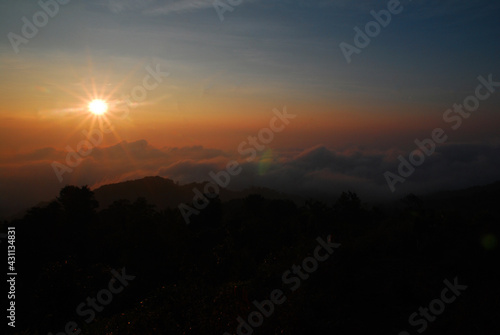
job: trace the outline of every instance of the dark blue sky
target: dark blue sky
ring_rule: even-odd
[[[159,58],[170,61],[175,67],[193,69],[179,73],[178,80],[200,80],[208,76],[223,73],[218,80],[220,85],[232,85],[239,81],[249,87],[262,87],[262,81],[273,83],[273,87],[265,87],[272,92],[275,85],[297,91],[306,96],[326,94],[334,98],[343,93],[354,94],[359,98],[366,94],[391,94],[392,98],[404,100],[410,95],[427,99],[448,98],[441,93],[455,92],[459,95],[470,87],[471,81],[479,74],[490,73],[499,68],[500,3],[492,1],[402,1],[403,12],[392,17],[392,22],[358,55],[353,55],[352,63],[348,67],[339,47],[340,42],[353,43],[354,26],[362,27],[373,19],[369,11],[385,9],[388,2],[358,1],[265,1],[245,0],[231,12],[224,12],[224,22],[221,22],[210,0],[140,0],[78,1],[74,0],[60,8],[60,12],[26,45],[21,45],[18,57],[47,57],[49,62],[55,53],[78,59],[84,53],[90,53],[97,64],[110,56],[127,57],[136,60]],[[15,55],[7,36],[8,32],[20,33],[23,15],[28,17],[40,9],[36,2],[26,1],[9,2],[0,4],[0,28],[4,33],[0,48],[2,56],[9,58]]]

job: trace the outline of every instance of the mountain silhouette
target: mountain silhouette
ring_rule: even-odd
[[[98,201],[101,209],[106,208],[115,201],[120,199],[127,200],[132,202],[139,198],[145,198],[150,204],[155,205],[158,210],[177,207],[181,203],[191,203],[195,195],[193,191],[196,188],[202,192],[205,186],[208,182],[180,185],[169,179],[157,176],[153,176],[140,179],[112,184],[102,186],[94,190],[96,200]],[[223,203],[231,200],[244,198],[252,194],[257,194],[267,199],[286,199],[294,201],[297,204],[303,204],[306,200],[298,196],[289,195],[267,188],[255,187],[237,191],[221,188],[218,196]]]

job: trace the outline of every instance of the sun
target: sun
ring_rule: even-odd
[[[102,115],[106,113],[108,109],[108,105],[104,100],[98,99],[93,99],[88,105],[88,110],[95,115]]]

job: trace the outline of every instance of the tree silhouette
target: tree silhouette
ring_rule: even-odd
[[[75,223],[87,223],[95,215],[95,211],[98,207],[98,203],[94,197],[94,193],[86,185],[80,188],[75,186],[66,186],[61,190],[57,200],[62,206],[67,219]]]
[[[268,299],[269,293],[279,287],[288,298],[258,330],[263,334],[322,334],[335,329],[338,334],[367,334],[375,327],[382,333],[393,333],[407,326],[408,315],[418,306],[438,297],[443,279],[458,275],[460,284],[479,283],[484,290],[476,290],[474,294],[457,300],[455,310],[429,327],[427,334],[444,334],[443,328],[454,334],[477,334],[475,326],[482,325],[481,334],[493,334],[493,326],[483,322],[498,314],[498,302],[490,297],[500,296],[498,281],[500,270],[490,265],[498,261],[498,250],[482,248],[478,241],[486,233],[500,237],[500,231],[493,218],[500,218],[499,209],[481,201],[476,212],[452,201],[444,214],[454,219],[436,218],[432,210],[440,205],[410,195],[400,202],[380,210],[369,210],[354,192],[343,192],[333,206],[312,199],[301,206],[287,199],[268,199],[256,194],[224,202],[214,197],[188,227],[177,209],[159,211],[144,198],[118,200],[99,211],[93,192],[87,187],[68,186],[62,189],[57,200],[45,206],[31,209],[24,218],[10,223],[18,228],[19,236],[19,289],[20,322],[15,328],[21,333],[38,334],[57,331],[75,317],[75,308],[88,296],[93,297],[110,281],[110,270],[126,267],[126,272],[137,277],[125,290],[113,297],[113,301],[89,325],[76,318],[84,334],[161,334],[214,334],[235,333],[238,315],[244,317],[255,309],[252,301]],[[284,270],[305,269],[306,261],[316,257],[317,237],[329,242],[329,237],[342,245],[328,260],[319,263],[317,272],[312,271],[295,293],[283,281]],[[468,224],[468,230],[456,226],[455,217]],[[325,249],[318,252],[321,257],[326,256]]]
[[[357,195],[357,194],[350,191],[346,192],[343,192],[339,198],[334,206],[335,209],[338,214],[343,215],[350,216],[359,213],[361,209],[361,201]]]

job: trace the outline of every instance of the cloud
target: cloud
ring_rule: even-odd
[[[152,8],[149,8],[143,11],[144,14],[151,15],[166,15],[174,13],[179,13],[196,10],[209,8],[213,7],[212,2],[207,0],[179,0],[174,2]]]
[[[88,185],[94,188],[105,184],[141,178],[147,176],[160,176],[172,179],[181,183],[210,181],[209,173],[222,171],[230,160],[238,160],[242,168],[241,173],[231,179],[229,188],[237,190],[252,187],[268,187],[279,191],[306,196],[326,196],[333,201],[343,191],[350,190],[358,193],[363,200],[371,202],[402,197],[409,193],[424,194],[440,190],[457,189],[500,181],[500,148],[499,144],[463,143],[452,143],[438,147],[433,155],[427,158],[405,182],[396,186],[396,193],[391,193],[384,177],[386,171],[397,173],[399,163],[397,156],[408,157],[409,154],[395,148],[385,151],[372,151],[356,148],[337,151],[321,145],[302,150],[288,151],[272,150],[266,154],[265,159],[259,158],[249,162],[238,154],[201,146],[174,148],[156,148],[143,139],[135,142],[121,142],[111,146],[95,148],[72,172],[63,175],[64,183],[59,183],[51,165],[54,160],[65,164],[67,152],[51,148],[43,148],[15,157],[5,157],[0,165],[0,186],[3,190],[0,209],[0,217],[6,213],[12,214],[42,201],[53,199],[62,187],[68,184],[77,185]]]
[[[115,13],[119,13],[121,12],[138,10],[142,9],[155,2],[157,0],[107,0],[107,6],[111,12]]]

